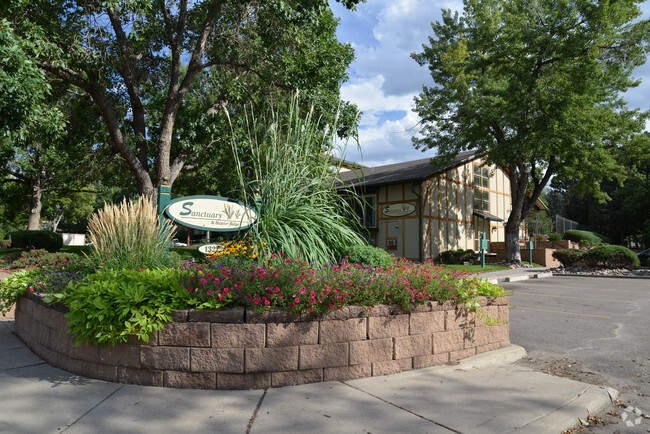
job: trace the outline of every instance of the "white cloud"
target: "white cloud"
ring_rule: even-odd
[[[334,7],[342,21],[341,29],[343,40],[353,44],[356,58],[349,70],[351,80],[341,88],[342,99],[355,103],[363,113],[359,133],[361,153],[349,146],[346,158],[372,166],[410,160],[433,155],[432,150],[424,154],[412,147],[411,138],[420,119],[412,111],[415,96],[422,90],[422,86],[431,84],[431,78],[427,69],[419,66],[410,56],[412,52],[419,52],[432,32],[430,24],[440,19],[442,7],[456,9],[462,6],[462,1],[400,0],[373,0],[359,5],[356,12],[348,12],[339,7]]]
[[[413,99],[417,93],[415,92],[399,95],[387,95],[383,89],[385,79],[382,74],[342,86],[341,91],[342,99],[352,102],[356,104],[362,112],[376,112],[402,110],[405,111],[410,109],[413,104]]]
[[[434,151],[421,152],[413,147],[411,139],[416,133],[419,117],[413,111],[407,111],[402,118],[395,120],[390,120],[368,127],[362,127],[359,131],[359,150],[352,143],[348,146],[345,158],[352,161],[356,161],[370,167],[434,156]]]

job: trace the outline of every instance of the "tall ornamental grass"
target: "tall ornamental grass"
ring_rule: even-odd
[[[341,162],[332,158],[336,128],[325,126],[313,117],[313,109],[304,115],[299,108],[299,100],[297,95],[286,109],[273,108],[266,116],[256,117],[250,113],[246,114],[247,134],[241,143],[232,142],[243,197],[249,203],[258,203],[259,218],[252,230],[252,235],[263,256],[267,258],[273,253],[281,253],[291,257],[304,259],[315,265],[334,263],[344,254],[348,246],[367,244],[344,215],[354,215],[349,205],[337,191],[336,182]]]
[[[108,204],[92,216],[88,224],[89,240],[92,244],[92,257],[100,267],[109,270],[162,268],[178,264],[177,258],[169,254],[168,247],[174,233],[174,227],[167,222],[160,223],[156,207],[151,199],[147,197],[141,197],[137,200],[131,201],[123,200],[119,205]]]

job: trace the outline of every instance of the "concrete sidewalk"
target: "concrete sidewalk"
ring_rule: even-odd
[[[93,433],[97,432],[134,433],[216,432],[221,433],[407,433],[505,433],[515,431],[530,433],[557,433],[576,424],[579,417],[585,419],[589,411],[595,414],[607,405],[617,395],[616,391],[536,372],[510,363],[526,355],[522,348],[515,346],[472,357],[455,366],[435,367],[388,376],[340,382],[330,382],[264,390],[228,391],[180,390],[109,383],[85,378],[54,368],[33,354],[13,333],[13,321],[0,321],[0,433]]]

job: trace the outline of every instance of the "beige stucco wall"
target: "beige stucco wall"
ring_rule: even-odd
[[[422,198],[422,237],[423,259],[436,258],[443,251],[453,249],[475,249],[476,219],[473,215],[473,164],[481,164],[480,160],[475,160],[449,170],[427,180],[420,185],[419,192]],[[382,214],[383,206],[409,202],[417,207],[418,201],[410,183],[403,183],[378,188],[377,194],[377,245],[396,255],[413,259],[419,259],[418,226],[419,209],[411,215],[403,217],[388,217]],[[501,242],[505,240],[504,223],[510,212],[510,187],[508,178],[504,171],[492,165],[490,169],[489,187],[489,212],[503,219],[504,222],[485,222],[491,241]],[[389,240],[394,240],[395,246],[388,246]]]

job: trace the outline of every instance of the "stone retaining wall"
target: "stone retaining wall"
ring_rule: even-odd
[[[38,355],[54,366],[79,375],[115,382],[166,387],[208,389],[255,389],[384,375],[431,366],[454,363],[463,358],[509,345],[508,298],[479,299],[483,307],[478,314],[467,315],[450,303],[429,303],[410,313],[391,312],[389,307],[383,306],[369,313],[363,308],[350,307],[319,319],[294,317],[278,312],[256,313],[241,309],[221,311],[179,311],[175,313],[175,321],[152,335],[148,343],[134,340],[116,346],[74,345],[67,329],[63,306],[44,304],[39,297],[29,294],[19,300],[15,317],[15,330],[18,336]]]

